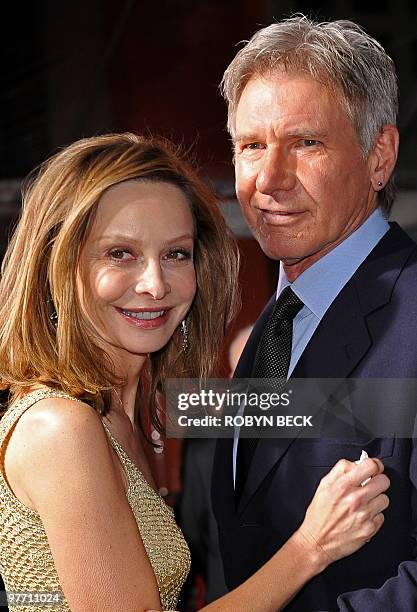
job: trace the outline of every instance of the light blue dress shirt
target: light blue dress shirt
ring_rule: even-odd
[[[295,294],[301,299],[304,305],[293,321],[293,334],[290,364],[288,374],[290,376],[308,343],[326,312],[337,296],[369,254],[389,229],[389,224],[378,207],[363,224],[336,247],[308,268],[292,283],[288,280],[281,261],[277,293],[277,299],[286,286],[290,285]],[[234,483],[236,476],[236,463],[239,429],[235,430],[233,449],[233,477]]]

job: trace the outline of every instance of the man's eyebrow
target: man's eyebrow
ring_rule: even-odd
[[[232,141],[233,145],[235,145],[241,142],[256,142],[260,141],[259,134],[253,133],[255,132],[251,133],[247,132],[249,133],[243,133],[236,135],[232,137]]]
[[[287,133],[288,136],[294,136],[308,138],[308,137],[317,138],[323,138],[327,136],[327,132],[323,130],[306,127],[307,128],[302,127],[298,127],[293,129],[289,129]]]
[[[290,137],[297,136],[295,137],[314,138],[323,138],[327,136],[327,132],[323,130],[309,127],[298,126],[296,127],[287,129],[284,134],[284,137]],[[232,138],[232,142],[234,146],[243,142],[258,142],[262,140],[259,135],[259,133],[242,133],[237,135]]]

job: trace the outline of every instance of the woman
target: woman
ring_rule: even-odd
[[[124,610],[123,612],[176,607],[178,594],[189,569],[189,551],[168,507],[158,495],[143,450],[143,439],[140,435],[139,410],[151,415],[152,423],[161,428],[158,407],[166,376],[208,377],[213,370],[224,329],[234,311],[237,264],[236,249],[227,232],[213,196],[188,167],[165,144],[124,134],[90,138],[73,144],[46,163],[25,196],[22,217],[6,255],[0,289],[0,375],[3,388],[10,391],[10,404],[0,423],[1,475],[0,569],[8,591],[45,592],[52,609],[80,611]],[[390,485],[380,462],[368,460],[358,465],[340,461],[320,485],[302,526],[269,563],[240,588],[216,602],[215,610],[242,610],[249,601],[251,610],[279,609],[310,578],[336,559],[354,552],[380,528],[388,501],[382,493]],[[41,595],[32,595],[19,610],[38,610]],[[374,477],[364,488],[359,484],[369,477]]]

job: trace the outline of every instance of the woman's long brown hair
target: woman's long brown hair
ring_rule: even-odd
[[[115,375],[110,357],[97,345],[93,331],[83,315],[76,288],[80,252],[88,235],[100,198],[109,187],[127,180],[164,181],[175,185],[183,191],[190,205],[196,229],[195,260],[197,292],[187,318],[189,333],[189,350],[182,352],[182,337],[178,328],[165,347],[149,357],[142,384],[142,400],[149,408],[153,424],[161,430],[156,401],[168,377],[206,378],[213,374],[227,325],[235,314],[238,302],[237,293],[238,250],[227,229],[215,197],[190,166],[178,156],[173,146],[159,139],[146,139],[130,133],[105,135],[81,140],[64,149],[45,163],[24,193],[22,214],[3,261],[0,289],[0,385],[10,391],[12,398],[39,384],[61,389],[73,396],[82,398],[103,414],[108,411],[111,389],[123,383]],[[57,314],[57,327],[53,325],[50,318],[54,309]]]

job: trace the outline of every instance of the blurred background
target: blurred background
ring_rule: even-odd
[[[400,122],[401,152],[396,174],[399,193],[392,215],[413,237],[417,239],[417,3],[413,0],[321,0],[304,3],[293,0],[157,0],[150,2],[135,0],[38,0],[32,3],[3,5],[1,44],[2,86],[0,96],[0,256],[4,251],[11,229],[19,214],[21,182],[29,172],[61,147],[79,138],[112,131],[132,131],[169,137],[189,151],[203,174],[219,195],[224,213],[239,242],[242,253],[241,279],[244,308],[230,332],[225,348],[225,372],[230,369],[228,349],[235,336],[254,321],[273,290],[277,275],[277,265],[266,259],[246,228],[235,199],[231,150],[226,128],[226,108],[218,90],[223,71],[236,52],[238,42],[247,39],[260,27],[299,11],[321,19],[347,18],[358,22],[382,43],[396,63],[400,82],[401,100]],[[211,516],[207,508],[211,449],[186,449],[186,463],[180,441],[168,440],[163,452],[154,453],[153,459],[161,492],[181,513],[185,531],[196,540],[194,551],[196,571],[181,609],[193,610],[222,591],[222,581],[211,545],[215,538]],[[239,342],[231,348],[239,353]],[[182,495],[184,481],[188,487]]]

